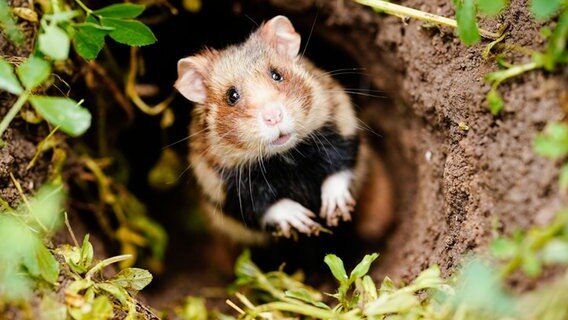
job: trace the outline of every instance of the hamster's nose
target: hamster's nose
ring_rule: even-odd
[[[270,108],[272,109],[265,110],[262,112],[262,116],[264,121],[266,125],[273,126],[281,122],[283,117],[282,109],[278,108]]]

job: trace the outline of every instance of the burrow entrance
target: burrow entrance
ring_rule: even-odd
[[[332,72],[341,83],[352,92],[352,98],[361,118],[365,121],[364,128],[376,151],[382,154],[395,187],[396,215],[408,214],[413,192],[414,170],[412,164],[407,161],[401,143],[396,134],[396,123],[405,118],[404,114],[393,110],[394,102],[389,97],[397,93],[376,89],[370,83],[367,69],[358,65],[340,44],[331,42],[325,32],[342,32],[326,28],[317,10],[291,15],[267,6],[227,1],[212,3],[204,1],[202,9],[197,13],[181,12],[151,27],[160,42],[141,50],[146,73],[139,78],[139,82],[155,85],[160,89],[155,101],[171,92],[176,76],[176,63],[180,58],[195,53],[205,46],[220,48],[243,41],[261,22],[279,14],[287,14],[302,37],[302,49],[307,57],[324,70]],[[169,240],[163,272],[155,275],[155,279],[143,293],[152,307],[163,308],[188,295],[208,296],[218,306],[224,305],[224,296],[217,293],[231,281],[232,263],[227,257],[226,250],[234,255],[242,249],[230,243],[218,243],[206,228],[196,207],[198,191],[188,171],[181,175],[175,187],[165,192],[156,191],[148,186],[147,175],[165,148],[171,148],[184,162],[188,149],[186,140],[191,104],[179,94],[172,104],[176,119],[173,126],[164,131],[160,127],[160,118],[138,114],[133,125],[119,135],[118,146],[130,164],[129,187],[148,207],[150,215],[167,229]],[[383,251],[384,241],[369,243],[359,238],[352,225],[347,225],[334,231],[334,236],[325,235],[299,242],[279,241],[267,248],[252,248],[252,259],[265,270],[275,270],[285,261],[287,271],[292,272],[301,269],[306,272],[309,284],[324,285],[333,281],[323,262],[324,254],[334,253],[343,258],[348,270],[367,253]]]

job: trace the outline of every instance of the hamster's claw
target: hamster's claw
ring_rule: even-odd
[[[320,212],[320,218],[325,219],[327,226],[337,226],[340,220],[347,221],[351,221],[351,213],[355,206],[356,202],[349,190],[349,184],[351,176],[350,172],[343,171],[328,177],[323,183],[321,197],[322,202]]]
[[[288,199],[282,199],[269,208],[263,217],[261,222],[264,227],[269,226],[275,227],[281,235],[287,238],[291,238],[293,229],[294,229],[309,236],[318,234],[321,226],[310,218],[316,218],[315,214],[295,201]]]

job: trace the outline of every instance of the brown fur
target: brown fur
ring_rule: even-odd
[[[258,243],[266,240],[266,235],[249,230],[237,221],[221,213],[219,209],[224,202],[225,196],[221,173],[223,169],[245,166],[271,155],[272,150],[264,139],[259,124],[259,115],[266,101],[279,100],[284,101],[285,110],[293,122],[293,132],[296,142],[306,138],[315,130],[332,121],[345,138],[359,134],[355,112],[348,96],[334,79],[301,56],[292,57],[282,54],[290,51],[290,47],[282,47],[276,37],[271,22],[264,24],[243,43],[220,50],[206,49],[192,57],[180,60],[178,67],[180,78],[175,85],[186,97],[200,99],[200,95],[185,94],[184,88],[189,87],[206,90],[204,101],[195,105],[192,117],[189,160],[197,180],[208,199],[203,206],[213,225],[240,241]],[[355,181],[352,186],[355,195],[364,187],[364,177],[368,176],[369,151],[363,142],[355,171]],[[231,107],[227,100],[227,90],[234,86],[240,94],[240,101]],[[183,78],[188,67],[201,76],[203,86],[194,78]],[[285,79],[281,82],[275,82],[271,77],[271,70],[276,70]],[[298,40],[292,27],[291,44]]]

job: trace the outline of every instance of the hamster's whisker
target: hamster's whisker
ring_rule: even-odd
[[[253,212],[256,212],[255,203],[254,204],[253,194],[251,174],[252,168],[251,170],[252,163],[249,163],[248,167],[249,171],[248,179],[249,191],[251,203],[252,208]]]
[[[362,71],[367,69],[365,68],[359,68],[353,67],[351,68],[344,68],[336,69],[324,72],[320,72],[322,73],[317,77],[318,79],[325,76],[326,75],[332,75],[339,72],[350,71]]]
[[[339,69],[328,72],[319,75],[314,79],[320,79],[327,76],[337,76],[350,74],[357,75],[361,75],[369,77],[371,76],[371,74],[366,72],[361,72],[367,69],[363,68],[345,68],[343,69]]]
[[[161,149],[163,150],[177,144],[187,140],[202,133],[208,129],[206,128],[204,129],[203,129],[190,135],[179,140],[165,146]]]
[[[247,226],[247,223],[245,218],[245,214],[243,208],[241,196],[241,183],[242,165],[237,165],[238,173],[235,177],[236,180],[237,178],[237,191],[239,203],[240,211],[242,220],[244,225]]]
[[[338,72],[330,74],[330,76],[334,76],[334,77],[346,75],[360,75],[362,76],[369,77],[372,75],[369,73],[357,71],[345,71],[343,72]]]
[[[353,91],[371,93],[385,93],[388,91],[375,89],[370,89],[358,87],[346,87],[345,90],[349,90]]]
[[[362,131],[366,131],[374,135],[379,138],[383,138],[383,136],[375,131],[361,119],[357,117],[355,117],[358,123],[356,124],[356,128],[362,130]],[[338,114],[336,116],[341,119],[345,119],[345,117],[343,117]]]
[[[332,143],[328,140],[326,136],[316,131],[315,134],[320,136],[327,141],[327,142],[332,148],[336,153],[338,155],[340,155],[339,151],[338,151]]]
[[[317,9],[316,14],[309,33],[308,38],[305,45],[301,55],[301,58],[303,58],[307,49],[308,46],[311,39],[316,22],[319,14],[319,7],[318,10]]]
[[[386,97],[388,96],[384,95],[373,94],[369,92],[374,92],[376,91],[371,90],[363,89],[359,89],[351,88],[353,89],[337,90],[324,90],[327,92],[332,92],[330,93],[339,92],[344,92],[350,94],[363,96],[367,97],[382,98],[388,98]],[[377,91],[376,92],[380,92],[381,91]]]
[[[180,173],[176,179],[176,181],[180,180],[183,175],[188,171],[189,171],[192,166],[192,164],[189,165]]]
[[[262,154],[262,149],[261,151],[262,144],[263,143],[259,141],[259,145],[258,162],[260,166],[260,170],[263,177],[270,191],[274,196],[275,194],[275,192],[269,182],[265,174],[266,170],[266,168],[264,164],[264,157]]]
[[[323,143],[319,137],[314,133],[310,133],[308,136],[312,138],[318,149],[319,152],[320,148],[320,144],[321,145],[323,151],[329,162],[331,160],[330,156],[325,147]]]
[[[311,131],[310,132],[307,137],[312,139],[316,145],[316,146],[318,149],[318,151],[323,150],[325,154],[329,161],[331,159],[323,142],[319,137],[317,131],[313,131],[307,130],[307,131]],[[302,124],[298,123],[297,125],[304,131],[306,131],[306,129],[306,127]],[[322,148],[322,149],[319,148],[320,144]]]
[[[247,14],[245,14],[243,15],[256,25],[256,27],[259,27],[258,21],[257,23],[252,17]]]
[[[211,144],[201,152],[199,153],[199,157],[201,158],[206,154],[210,152],[210,150],[217,146],[215,144]],[[235,130],[233,129],[224,134],[219,137],[219,139],[223,139],[224,138],[230,134]],[[191,163],[190,165],[188,168],[188,169],[192,167]],[[187,172],[187,169],[186,170]]]
[[[222,212],[221,203],[217,201],[215,201],[215,203],[213,215],[216,215],[223,214]],[[218,188],[217,192],[215,193],[217,194],[216,199],[218,199],[220,198],[220,194],[222,190],[222,188]],[[223,180],[224,177],[225,171],[225,168],[222,168],[220,173],[219,174]]]

